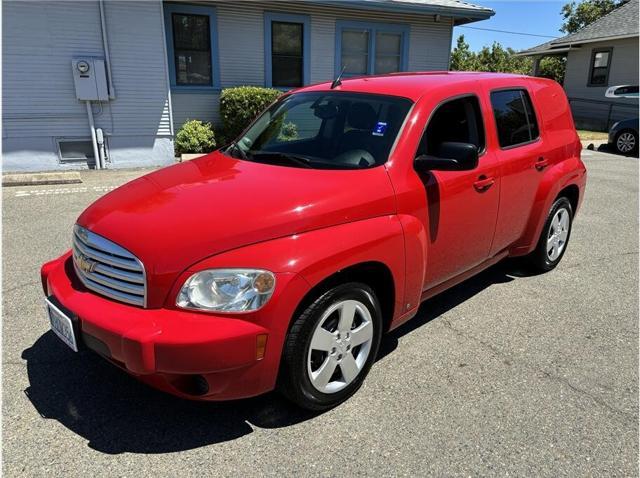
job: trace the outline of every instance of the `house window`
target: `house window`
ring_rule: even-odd
[[[302,86],[310,82],[309,76],[310,66],[309,60],[310,22],[309,17],[302,15],[283,14],[266,12],[265,17],[265,82],[267,87],[288,88],[293,88]]]
[[[215,9],[211,7],[170,4],[164,4],[166,38],[170,77],[172,89],[182,90],[211,89],[219,87],[219,74],[217,62],[217,45]]]
[[[611,48],[607,49],[592,50],[591,66],[590,70],[588,86],[608,86],[608,78],[611,60],[612,50]]]
[[[344,70],[343,76],[347,76],[390,73],[407,70],[408,60],[408,46],[409,26],[372,23],[337,21],[336,26],[336,75]]]
[[[512,147],[531,142],[535,140],[539,137],[539,131],[536,119],[528,93],[524,90],[520,89],[515,89],[511,90],[502,90],[491,92],[491,102],[494,113],[500,147],[505,148]]]

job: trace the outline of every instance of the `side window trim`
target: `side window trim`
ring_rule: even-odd
[[[272,23],[276,22],[295,23],[302,24],[303,30],[302,38],[303,44],[303,61],[302,78],[303,86],[310,84],[311,80],[310,70],[311,58],[310,59],[311,51],[311,20],[309,15],[292,14],[277,12],[272,12],[264,11],[264,25],[265,85],[267,87],[272,87],[272,77],[273,73],[272,56]],[[288,91],[297,87],[279,87],[277,88]]]
[[[499,149],[502,150],[508,150],[532,144],[539,141],[541,137],[540,130],[540,122],[529,92],[526,87],[520,86],[514,87],[505,87],[493,89],[489,91],[489,102],[491,105],[494,126]],[[531,123],[529,117],[529,115],[524,98],[528,98],[531,109],[531,113],[536,122],[538,135],[536,137],[528,141],[507,146],[504,147],[500,145],[499,134],[499,129],[495,112],[491,99],[491,94],[504,91],[519,91],[521,99],[523,103],[527,124],[529,128],[529,132],[531,132]]]
[[[200,91],[207,92],[220,90],[220,76],[218,42],[218,30],[216,8],[211,6],[200,6],[184,4],[163,3],[164,23],[166,47],[170,85],[171,91],[186,92],[195,92]],[[211,62],[211,74],[212,84],[204,86],[202,85],[178,85],[176,78],[176,70],[174,48],[174,41],[172,15],[175,13],[180,14],[205,15],[209,17],[210,48]]]
[[[414,161],[417,156],[417,154],[425,134],[434,116],[440,108],[450,102],[466,98],[476,98],[478,109],[481,119],[482,125],[482,136],[484,145],[482,149],[478,151],[478,159],[482,158],[487,150],[487,137],[485,116],[482,110],[482,104],[479,95],[476,93],[465,93],[453,96],[442,100],[432,109],[426,121],[414,154]]]

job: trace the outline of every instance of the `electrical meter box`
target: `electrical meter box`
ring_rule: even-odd
[[[109,101],[106,72],[104,59],[91,57],[72,58],[72,68],[76,94],[78,100],[89,101]]]

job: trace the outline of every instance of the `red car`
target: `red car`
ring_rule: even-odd
[[[557,83],[543,79],[501,74],[445,73],[406,73],[348,79],[311,86],[281,96],[233,144],[196,160],[161,169],[126,184],[96,201],[79,217],[73,231],[72,250],[42,267],[41,273],[52,328],[74,351],[86,346],[151,386],[190,399],[223,400],[259,395],[277,387],[294,402],[309,409],[324,410],[348,398],[359,388],[375,359],[382,334],[413,318],[421,302],[507,257],[526,256],[533,267],[545,271],[555,268],[567,249],[573,218],[584,196],[586,169],[580,158],[581,147],[564,92]]]

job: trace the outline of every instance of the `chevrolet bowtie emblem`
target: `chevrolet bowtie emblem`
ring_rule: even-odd
[[[90,273],[94,271],[97,264],[95,261],[93,261],[84,255],[82,254],[78,254],[76,259],[77,265],[82,271],[86,273]]]

